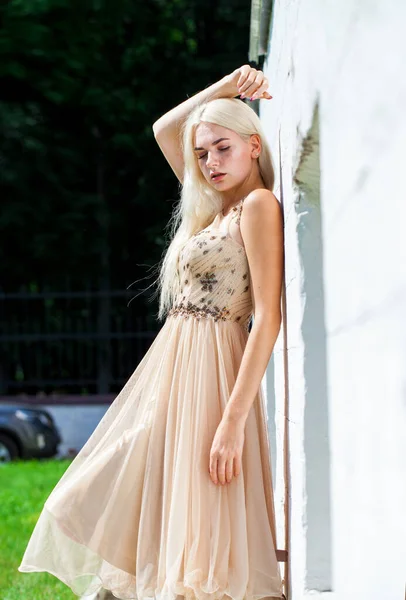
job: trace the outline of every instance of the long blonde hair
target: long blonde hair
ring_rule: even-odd
[[[223,209],[222,195],[210,186],[200,170],[194,151],[194,141],[195,131],[199,123],[203,121],[219,125],[234,131],[247,142],[252,134],[258,134],[262,142],[259,163],[259,168],[265,187],[273,191],[274,181],[274,170],[271,152],[263,131],[261,121],[253,109],[237,98],[218,98],[201,104],[191,111],[183,123],[180,138],[184,161],[184,178],[179,200],[168,223],[170,242],[158,266],[159,274],[154,283],[158,283],[157,290],[153,297],[160,292],[158,319],[164,318],[180,290],[180,278],[178,268],[178,260],[181,249],[192,236],[209,225],[217,214]]]

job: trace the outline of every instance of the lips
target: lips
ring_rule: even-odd
[[[211,174],[211,180],[215,180],[220,177],[225,175],[225,173],[215,172]]]

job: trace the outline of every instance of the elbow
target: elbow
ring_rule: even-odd
[[[164,116],[160,117],[158,120],[153,123],[152,127],[155,138],[162,136],[162,133],[165,133],[165,135],[171,135],[172,131],[172,126],[171,122],[166,119],[164,114]]]
[[[159,121],[159,120],[153,123],[152,127],[154,135],[155,139],[159,133],[160,128]]]
[[[282,321],[282,315],[280,309],[270,311],[269,309],[262,311],[257,311],[254,315],[254,323],[257,322],[262,331],[263,329],[271,334],[269,335],[278,335],[281,327]]]
[[[155,137],[159,136],[162,132],[168,129],[169,124],[167,120],[164,115],[160,117],[153,123],[152,127],[153,131]]]

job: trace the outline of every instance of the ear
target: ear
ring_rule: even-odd
[[[256,159],[259,155],[261,151],[261,140],[259,135],[257,134],[253,134],[250,136],[251,156]]]

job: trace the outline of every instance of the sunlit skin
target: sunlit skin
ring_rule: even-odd
[[[228,485],[241,473],[245,432],[245,424],[280,330],[281,318],[280,302],[283,266],[283,224],[281,208],[274,194],[266,188],[259,171],[258,159],[261,149],[261,138],[254,133],[247,142],[233,131],[210,123],[199,123],[195,133],[195,151],[201,172],[210,185],[223,194],[223,214],[227,215],[231,207],[244,197],[244,209],[241,216],[240,229],[250,270],[252,296],[255,319],[247,341],[235,384],[212,442],[208,469],[211,480],[217,485]],[[226,173],[226,177],[214,183],[209,175],[214,172]]]
[[[201,172],[209,184],[223,195],[223,215],[227,214],[230,207],[234,205],[251,191],[258,188],[265,188],[259,169],[257,157],[261,150],[261,138],[256,134],[251,135],[249,141],[245,141],[234,131],[212,123],[201,122],[197,127],[195,133],[195,153]],[[210,176],[213,172],[227,173],[225,177],[215,183]]]

